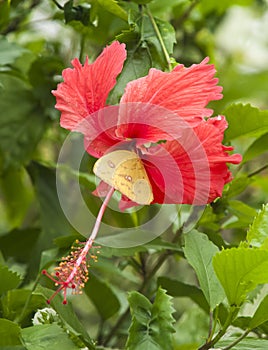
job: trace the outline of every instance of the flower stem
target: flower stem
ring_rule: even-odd
[[[73,279],[77,272],[77,270],[88,253],[89,249],[91,248],[94,241],[98,233],[102,218],[109,201],[113,195],[114,189],[115,188],[111,188],[108,193],[100,209],[94,226],[92,232],[85,245],[79,257],[76,262],[73,270],[69,277],[66,281],[66,283],[70,283]]]
[[[145,6],[146,8],[147,13],[150,20],[155,31],[157,37],[160,43],[164,56],[168,66],[170,72],[172,70],[172,66],[170,60],[170,56],[168,52],[162,37],[161,33],[155,20],[152,14],[147,6]]]
[[[73,247],[72,251],[68,257],[63,258],[59,266],[55,268],[56,272],[52,276],[45,270],[42,271],[42,273],[52,280],[58,288],[50,298],[47,302],[49,304],[54,297],[60,292],[63,291],[63,304],[67,304],[67,289],[72,289],[74,293],[81,293],[81,290],[84,286],[88,279],[88,260],[87,256],[89,252],[98,233],[102,218],[109,201],[113,194],[115,188],[111,188],[108,193],[99,211],[95,224],[91,233],[83,248],[77,247],[79,248]],[[91,256],[96,262],[96,256],[91,254]]]

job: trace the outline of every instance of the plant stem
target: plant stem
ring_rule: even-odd
[[[253,172],[248,175],[249,178],[254,176],[258,174],[264,170],[266,170],[268,168],[268,164],[267,164],[262,167]]]
[[[247,329],[246,331],[233,342],[226,347],[225,347],[221,350],[228,350],[230,349],[237,344],[243,339],[247,336],[250,331],[250,329]]]
[[[61,10],[65,9],[64,8],[64,7],[59,4],[56,0],[52,0],[55,5]]]
[[[170,56],[168,52],[162,37],[161,33],[155,20],[148,7],[145,5],[146,10],[149,18],[155,31],[157,37],[160,43],[164,56],[168,66],[170,72],[172,70],[172,66],[170,60]]]
[[[224,324],[220,330],[215,337],[211,340],[208,339],[206,343],[199,348],[198,350],[208,350],[218,342],[226,332],[232,321],[234,316],[237,314],[238,310],[239,309],[232,307],[226,319]]]
[[[214,321],[213,323],[213,319],[211,323],[211,328],[209,332],[209,336],[208,337],[207,342],[210,342],[215,332],[217,324],[218,315],[219,311],[219,307],[217,306],[215,310],[215,314]]]

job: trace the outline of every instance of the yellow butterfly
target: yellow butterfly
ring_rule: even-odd
[[[141,205],[150,204],[153,200],[153,194],[151,185],[147,173],[141,160],[135,152],[126,150],[117,150],[103,156],[97,160],[94,166],[93,171],[100,179],[125,195],[131,200]]]

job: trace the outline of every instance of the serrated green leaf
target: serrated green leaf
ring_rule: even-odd
[[[243,156],[243,158],[242,162],[245,163],[262,154],[268,151],[268,133],[266,133],[253,142],[246,151]]]
[[[128,20],[128,15],[124,9],[117,4],[119,3],[115,0],[97,0],[100,5],[107,11],[122,19],[126,21]]]
[[[43,325],[38,325],[31,327],[24,328],[22,331],[22,337],[25,344],[28,350],[45,350],[43,349],[50,350],[60,349],[69,350],[76,350],[80,348],[74,344],[69,337],[67,333],[65,333],[61,327],[56,324],[45,324]]]
[[[1,83],[0,88],[0,110],[5,111],[2,115],[0,121],[0,161],[1,159],[0,169],[5,170],[9,167],[17,167],[28,162],[37,144],[40,140],[45,130],[46,120],[38,108],[37,103],[34,99],[31,91],[21,79],[10,75],[1,73],[0,76]]]
[[[185,243],[184,251],[186,258],[189,263],[194,269],[196,273],[202,290],[211,309],[214,309],[218,304],[222,302],[225,296],[222,288],[218,281],[212,266],[212,261],[213,257],[219,250],[208,238],[205,234],[197,231],[192,231],[189,233],[184,235]]]
[[[85,285],[84,291],[94,304],[103,320],[105,320],[109,318],[113,315],[118,311],[120,307],[120,303],[116,294],[113,290],[109,285],[109,284],[97,276],[91,273],[89,277],[89,282]]]
[[[255,288],[259,284],[268,283],[268,277],[267,271],[268,267],[268,251],[241,247],[239,248],[226,249],[216,254],[213,259],[213,265],[218,278],[220,281],[225,291],[228,301],[230,305],[240,306],[245,301],[247,294]]]
[[[168,346],[172,346],[172,335],[175,331],[173,324],[175,320],[172,315],[175,311],[175,310],[172,304],[172,300],[171,296],[167,295],[165,290],[159,287],[152,307],[152,320],[150,325],[152,329],[156,331],[158,335],[156,342],[161,345],[163,349]],[[166,338],[162,336],[161,332],[162,330],[166,334],[170,334]]]
[[[92,341],[87,332],[83,326],[80,322],[73,310],[71,303],[68,303],[65,305],[62,304],[62,298],[60,295],[56,295],[51,301],[51,305],[55,310],[64,324],[67,329],[68,329],[77,336],[80,336],[90,350],[94,350],[95,347]],[[40,285],[39,284],[34,293],[38,295],[42,294],[46,300],[50,298],[53,293],[53,291],[49,289],[45,288]]]
[[[167,290],[168,294],[172,296],[173,297],[188,297],[191,299],[203,309],[207,312],[209,311],[209,306],[207,301],[201,289],[193,285],[186,284],[178,280],[171,279],[167,277],[159,277],[157,282],[159,286],[160,286],[166,290]]]
[[[132,317],[132,322],[129,331],[129,335],[126,346],[126,350],[141,350],[139,349],[148,350],[168,350],[172,348],[172,333],[174,333],[173,325],[174,321],[172,314],[174,310],[171,304],[170,298],[163,289],[159,288],[157,292],[155,300],[152,305],[149,300],[138,292],[134,292],[130,293],[129,300]]]
[[[263,323],[267,321],[268,321],[268,296],[267,294],[261,302],[254,314],[249,324],[249,328],[252,329],[253,329],[259,326]]]
[[[254,219],[254,220],[247,233],[247,240],[250,245],[256,247],[262,247],[267,248],[268,246],[268,204],[267,204],[263,206],[262,210],[260,210]]]
[[[268,132],[268,110],[261,110],[248,104],[245,105],[241,104],[233,104],[225,110],[224,113],[228,122],[228,128],[225,132],[225,139],[229,141],[238,138],[242,136],[259,136],[264,134]]]
[[[143,295],[135,291],[130,293],[129,292],[129,296],[128,300],[131,308],[131,313],[134,319],[141,324],[141,325],[146,326],[149,321],[151,317],[151,312],[152,306],[149,300]]]
[[[1,280],[0,287],[0,295],[1,295],[9,290],[16,288],[21,282],[21,280],[20,276],[16,273],[8,269],[8,267],[3,265],[0,265],[0,282]]]
[[[2,350],[5,346],[12,346],[12,348],[16,345],[22,345],[20,338],[21,329],[18,325],[8,320],[1,318],[0,319],[0,346]]]

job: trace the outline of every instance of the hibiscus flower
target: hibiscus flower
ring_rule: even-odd
[[[241,160],[240,154],[228,154],[233,148],[222,145],[224,131],[228,125],[224,116],[211,117],[213,110],[206,107],[210,101],[222,99],[221,88],[215,75],[214,65],[208,63],[208,58],[187,68],[180,64],[170,72],[165,72],[152,68],[146,76],[129,82],[118,105],[109,107],[106,102],[109,94],[115,85],[117,77],[122,70],[126,55],[125,45],[116,41],[104,49],[100,56],[91,65],[87,60],[83,66],[77,58],[72,61],[73,68],[69,68],[63,71],[63,81],[53,93],[57,100],[56,108],[61,112],[60,126],[73,131],[78,131],[84,134],[85,150],[97,159],[117,150],[128,150],[136,154],[145,170],[152,192],[152,203],[206,204],[221,196],[224,185],[233,179],[226,163],[238,164]],[[122,210],[137,204],[127,196],[128,192],[121,189],[122,197],[119,205]],[[109,181],[102,181],[94,193],[100,196],[105,196],[111,187]]]

